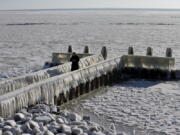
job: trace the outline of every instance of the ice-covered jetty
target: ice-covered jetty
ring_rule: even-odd
[[[133,48],[131,48],[128,55],[125,55],[121,57],[118,57],[102,61],[102,56],[91,56],[85,59],[91,59],[88,65],[86,65],[87,60],[84,61],[84,68],[71,72],[67,72],[63,74],[58,70],[53,71],[53,70],[48,69],[46,74],[50,75],[47,78],[32,84],[25,87],[20,87],[15,90],[0,96],[0,116],[7,117],[11,116],[18,111],[25,107],[34,105],[38,103],[54,104],[59,105],[83,94],[99,88],[100,87],[108,85],[119,81],[119,80],[132,78],[133,77],[138,78],[163,79],[167,79],[174,78],[175,68],[175,58],[169,57],[155,57],[149,54],[153,54],[148,52],[149,56],[139,56],[133,55]],[[95,57],[95,64],[91,65],[92,63],[91,60]],[[65,65],[60,65],[64,68],[65,68]],[[70,68],[69,66],[66,67]]]
[[[134,55],[134,52],[133,47],[129,47],[128,51],[128,55],[126,55],[122,56],[121,62],[122,64],[122,72],[131,77],[149,79],[171,79],[178,79],[179,73],[175,66],[175,59],[176,58],[172,57],[172,49],[167,47],[165,57],[161,57],[153,56],[153,49],[150,47],[147,48],[146,56]]]
[[[23,107],[27,106],[36,105],[34,104],[39,103],[43,102],[49,104],[60,104],[74,98],[74,97],[78,97],[79,95],[99,87],[104,81],[100,81],[100,79],[104,75],[111,74],[113,70],[118,69],[120,62],[120,57],[117,58],[108,60],[107,60],[91,66],[72,72],[65,73],[61,75],[55,76],[33,84],[27,86],[5,94],[0,96],[0,116],[7,117],[11,116],[16,112],[22,109]],[[113,81],[113,77],[112,79],[108,79],[112,81]],[[105,82],[109,82],[108,80]]]
[[[61,74],[66,73],[71,71],[71,62],[68,62],[68,63],[50,68],[46,69],[31,73],[27,74],[22,76],[16,77],[6,80],[0,82],[0,95],[2,95],[9,92],[13,91],[17,89],[22,88],[31,84],[39,82],[47,79],[51,77],[56,76]],[[80,68],[84,68],[91,65],[99,62],[104,60],[103,56],[100,54],[98,55],[94,55],[80,59],[80,60],[79,64]]]

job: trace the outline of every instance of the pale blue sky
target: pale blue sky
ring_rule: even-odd
[[[62,8],[180,8],[180,0],[0,0],[0,10],[13,9],[36,9]]]

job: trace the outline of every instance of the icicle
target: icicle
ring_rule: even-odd
[[[54,102],[54,96],[58,97],[60,93],[66,94],[71,88],[75,88],[79,86],[80,84],[84,83],[84,84],[88,82],[93,80],[98,77],[117,68],[117,61],[119,61],[120,61],[120,56],[118,60],[118,58],[114,59],[109,60],[90,66],[86,68],[60,75],[55,76],[47,79],[43,81],[36,83],[30,85],[20,89],[18,89],[15,91],[10,92],[1,96],[0,97],[0,115],[4,117],[8,117],[13,115],[16,112],[25,106],[34,105],[37,103],[42,102],[49,104],[53,104]]]
[[[33,73],[27,74],[23,76],[17,77],[7,80],[0,82],[0,95],[2,95],[9,92],[14,91],[17,89],[28,86],[28,85],[42,81],[47,79],[48,78],[59,75],[64,73],[72,71],[71,70],[71,63],[69,62],[70,63],[65,63],[65,64],[54,67],[47,69],[39,71]],[[88,66],[104,60],[102,56],[103,55],[95,55],[87,57],[81,59],[80,62],[80,68],[84,68]]]

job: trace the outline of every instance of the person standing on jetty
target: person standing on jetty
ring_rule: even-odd
[[[70,60],[72,63],[71,67],[71,71],[78,70],[79,68],[79,58],[75,52],[73,52],[71,57]]]

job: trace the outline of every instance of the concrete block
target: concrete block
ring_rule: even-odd
[[[149,48],[148,46],[146,55],[148,56],[152,56],[153,54],[153,50],[150,46]]]
[[[70,44],[68,47],[68,53],[72,53],[72,46]]]
[[[83,53],[89,53],[89,48],[90,47],[86,46],[85,45]]]
[[[129,47],[128,50],[128,55],[134,55],[134,51],[133,47]]]
[[[105,60],[106,58],[107,60],[107,50],[106,46],[103,46],[101,52],[101,53]]]
[[[171,48],[167,48],[166,51],[166,57],[172,57],[172,49]]]
[[[121,65],[124,69],[125,67],[132,68],[138,68],[153,69],[157,69],[164,70],[168,71],[175,70],[175,58],[159,57],[142,56],[135,56],[129,55],[125,55],[121,57]]]

